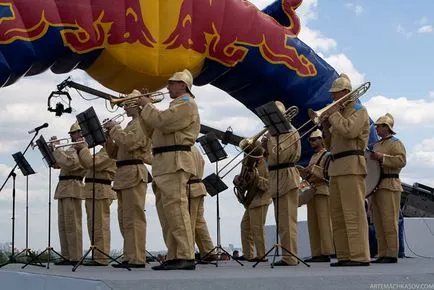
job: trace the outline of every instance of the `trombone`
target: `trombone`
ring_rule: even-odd
[[[117,122],[115,123],[119,124],[123,122],[125,118],[126,112],[119,114],[114,116],[114,117],[110,119],[107,119],[100,125],[105,126],[108,122],[112,121]],[[119,119],[121,120],[118,120]]]
[[[162,101],[164,99],[165,95],[169,94],[169,92],[153,92],[149,93],[144,93],[140,95],[136,96],[125,97],[119,98],[110,98],[109,102],[112,108],[112,109],[116,106],[121,106],[127,103],[137,99],[141,97],[148,97],[152,99],[152,103],[158,103]]]
[[[354,90],[349,93],[345,95],[339,100],[335,101],[323,108],[319,110],[315,111],[311,109],[308,109],[309,120],[303,124],[299,127],[291,134],[282,140],[272,149],[274,153],[277,147],[288,139],[293,137],[298,131],[311,123],[315,124],[306,131],[296,140],[286,147],[283,151],[291,147],[295,143],[299,141],[302,138],[315,129],[320,125],[322,121],[322,117],[327,113],[334,110],[338,107],[345,107],[352,102],[356,101],[359,98],[366,93],[366,91],[370,88],[371,82],[366,82]]]
[[[268,128],[264,128],[256,134],[250,138],[245,139],[241,140],[239,146],[241,150],[235,157],[222,167],[218,173],[220,173],[224,169],[231,163],[240,155],[245,152],[247,148],[254,144],[259,138],[268,132]],[[283,115],[288,121],[289,123],[299,112],[299,110],[297,106],[291,106],[285,111]],[[249,154],[245,154],[247,155],[237,163],[225,174],[220,178],[223,178],[226,176],[238,165],[246,158],[249,157]],[[250,150],[255,150],[257,146],[253,148]]]

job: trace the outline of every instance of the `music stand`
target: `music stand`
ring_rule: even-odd
[[[271,136],[276,136],[276,145],[277,143],[276,154],[277,164],[279,164],[279,143],[279,135],[292,131],[292,127],[284,115],[278,108],[274,101],[272,101],[255,109],[258,116],[263,122]],[[271,264],[271,268],[274,268],[275,259],[279,254],[278,248],[282,248],[282,257],[285,250],[289,254],[294,257],[299,261],[309,267],[311,266],[307,264],[302,260],[279,243],[279,198],[279,169],[277,169],[276,178],[277,193],[275,206],[276,208],[276,237],[275,243],[271,249],[266,252],[264,256],[259,259],[253,266],[254,267],[262,261],[274,248],[273,260]]]
[[[16,173],[12,171],[11,175],[13,178],[12,197],[13,201],[12,206],[12,251],[8,261],[0,266],[0,268],[8,264],[13,263],[18,263],[17,259],[21,254],[25,252],[27,257],[27,254],[31,253],[30,249],[28,249],[28,190],[28,186],[26,192],[26,248],[17,254],[14,254],[15,246],[15,213],[16,191]],[[14,160],[24,176],[26,176],[27,180],[27,186],[28,184],[28,176],[36,173],[29,164],[21,152],[16,153],[12,154]]]
[[[98,145],[103,145],[106,141],[106,137],[104,131],[98,118],[93,107],[90,108],[76,116],[78,122],[83,136],[88,144],[88,148],[93,148],[93,179],[92,186],[93,184],[92,193],[92,217],[91,240],[91,244],[88,250],[84,255],[72,269],[73,272],[81,265],[90,252],[91,254],[91,263],[95,262],[94,257],[94,252],[95,250],[116,263],[121,264],[117,259],[113,258],[108,254],[102,251],[102,250],[95,246],[95,236],[94,232],[95,228],[95,171],[95,147]],[[125,266],[123,267],[131,271],[131,269]]]
[[[218,175],[218,161],[225,159],[228,156],[218,140],[214,132],[210,132],[205,135],[197,139],[201,145],[211,163],[216,163],[216,172],[210,175],[203,179],[203,182],[208,192],[212,196],[217,196],[216,200],[217,214],[217,245],[213,249],[200,259],[202,261],[216,250],[217,250],[217,256],[219,257],[222,251],[228,255],[239,264],[242,266],[244,266],[241,262],[237,260],[221,246],[220,221],[219,198],[219,193],[227,189],[228,188],[221,179]],[[218,259],[215,264],[218,268]]]
[[[48,204],[49,208],[48,213],[48,244],[46,249],[33,258],[26,264],[21,268],[23,269],[34,261],[40,259],[38,258],[46,252],[48,252],[48,259],[46,268],[49,269],[50,266],[51,252],[55,253],[56,255],[65,260],[67,260],[61,254],[54,250],[51,246],[51,182],[51,168],[55,167],[56,162],[54,157],[50,148],[46,142],[43,136],[40,136],[36,143],[39,150],[42,155],[44,160],[49,168],[48,195]]]

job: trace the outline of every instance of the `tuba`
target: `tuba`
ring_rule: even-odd
[[[255,188],[257,176],[259,175],[257,167],[260,160],[263,156],[263,151],[262,147],[258,147],[258,142],[254,142],[249,148],[245,148],[246,150],[251,152],[246,152],[247,157],[243,159],[241,171],[240,175],[236,176],[234,180],[234,193],[238,201],[246,207],[248,207],[259,191]],[[252,150],[252,146],[254,146]]]

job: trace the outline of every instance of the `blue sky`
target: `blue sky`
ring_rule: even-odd
[[[401,175],[403,181],[407,183],[420,182],[434,187],[434,80],[432,51],[434,47],[434,2],[426,0],[420,1],[361,1],[357,2],[330,0],[305,0],[297,13],[301,16],[302,29],[299,37],[332,65],[339,73],[344,72],[350,76],[354,86],[368,80],[372,82],[371,88],[361,99],[373,119],[390,112],[395,118],[395,129],[407,148],[408,162]],[[12,86],[0,89],[1,104],[0,111],[0,183],[5,180],[13,164],[12,154],[23,149],[30,137],[26,131],[46,122],[50,125],[41,132],[47,140],[52,135],[66,137],[68,128],[75,120],[75,115],[93,105],[100,119],[114,115],[107,111],[102,100],[85,101],[72,89],[74,114],[57,117],[47,111],[46,102],[50,92],[69,75],[58,75],[49,72],[21,80]],[[206,124],[224,130],[231,125],[235,133],[246,136],[252,136],[262,128],[261,122],[239,103],[223,92],[210,86],[192,88],[197,97],[202,121]],[[31,177],[30,205],[32,221],[30,236],[33,248],[44,248],[46,244],[47,196],[47,168],[42,164],[40,153],[36,150],[25,155],[39,174]],[[239,224],[244,210],[230,189],[220,197],[222,221],[222,245],[232,243],[239,246]],[[152,250],[164,249],[164,245],[154,203],[154,195],[148,191],[146,206],[148,222],[148,247]],[[11,190],[11,180],[0,194],[0,243],[10,240]],[[17,244],[22,248],[24,235],[24,200],[25,186],[24,179],[19,173],[17,177]],[[205,214],[212,237],[216,240],[215,199],[208,197],[205,202],[206,209]],[[111,206],[112,232],[112,247],[118,249],[122,248],[122,242],[117,224],[116,203]],[[105,89],[78,70],[71,74],[73,80],[103,90]],[[53,243],[58,250],[56,211],[57,204],[53,203]],[[260,9],[270,4],[272,0],[252,0]],[[303,206],[298,212],[299,220],[306,220],[306,210]],[[274,224],[272,205],[267,216],[267,224]],[[205,176],[214,170],[213,165],[206,164]],[[236,149],[227,146],[228,154],[235,155]],[[165,101],[158,106],[166,108],[169,102]],[[57,178],[58,171],[53,171],[53,181]],[[231,183],[234,172],[228,178],[227,183]],[[87,234],[83,238],[86,249]]]

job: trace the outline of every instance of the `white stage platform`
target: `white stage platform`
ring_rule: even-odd
[[[272,269],[268,263],[260,263],[257,268],[252,267],[253,263],[246,262],[244,266],[239,266],[235,261],[219,262],[219,268],[212,265],[198,265],[196,271],[152,271],[151,267],[154,263],[145,269],[135,269],[131,271],[109,267],[90,267],[80,266],[74,273],[71,266],[55,266],[51,264],[49,269],[33,266],[28,266],[23,270],[20,264],[10,264],[0,269],[0,289],[9,290],[105,290],[162,289],[179,290],[183,289],[194,290],[228,289],[232,290],[243,289],[255,290],[260,289],[371,289],[434,289],[434,219],[417,219],[413,218],[405,220],[406,234],[406,255],[414,257],[401,259],[398,264],[387,264],[383,265],[373,264],[368,267],[343,267],[331,268],[328,263],[311,263],[310,269],[301,263],[296,267],[276,267]],[[306,238],[300,230],[300,239]]]

